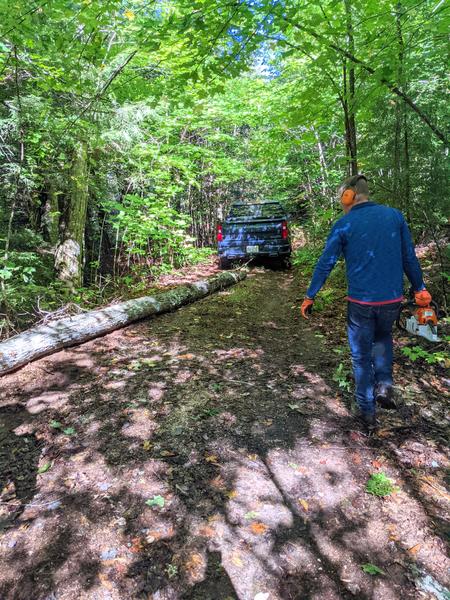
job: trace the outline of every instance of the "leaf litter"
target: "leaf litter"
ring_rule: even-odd
[[[437,536],[423,525],[428,517],[410,500],[408,485],[397,503],[377,501],[364,491],[372,470],[385,470],[403,487],[403,478],[423,486],[421,499],[428,499],[430,511],[440,510],[430,499],[445,503],[443,473],[447,463],[441,449],[440,422],[416,421],[418,430],[401,430],[403,412],[394,422],[381,412],[382,435],[370,440],[346,413],[345,391],[339,392],[337,413],[336,392],[323,392],[323,380],[333,389],[333,363],[317,369],[327,351],[309,337],[308,329],[289,308],[299,287],[291,287],[284,299],[272,293],[274,284],[284,285],[287,275],[270,272],[260,274],[244,285],[253,295],[232,305],[235,291],[212,298],[177,313],[136,325],[64,353],[64,360],[78,361],[80,351],[94,355],[93,379],[81,390],[76,377],[64,384],[71,396],[67,408],[32,416],[45,454],[34,454],[28,469],[48,474],[38,478],[35,508],[32,502],[36,481],[29,478],[27,520],[18,529],[34,553],[38,537],[52,541],[72,575],[70,584],[81,594],[77,556],[56,535],[67,521],[84,543],[120,549],[121,532],[129,528],[126,565],[120,584],[131,598],[150,581],[172,586],[180,596],[184,593],[183,575],[197,577],[204,565],[199,558],[209,545],[217,549],[245,600],[268,594],[247,574],[255,565],[252,544],[259,545],[284,576],[277,581],[285,597],[310,594],[295,547],[299,540],[314,541],[314,527],[329,538],[363,521],[368,544],[381,548],[390,542],[391,565],[377,567],[377,556],[366,557],[383,573],[366,573],[389,583],[406,600],[416,597],[409,564],[404,559],[425,561],[429,574],[415,577],[418,585],[427,585],[429,575],[440,587],[444,564]],[[132,380],[109,378],[111,352],[128,339],[127,361],[140,364]],[[327,344],[333,339],[342,346],[344,332],[339,333],[335,314],[317,313],[313,328],[325,327],[320,343]],[[55,485],[67,478],[66,465],[71,468],[71,496],[82,495],[90,522],[74,503],[69,513],[63,496],[54,494]],[[141,410],[143,402],[149,411],[142,422],[152,426],[127,437],[121,428],[129,410]],[[277,321],[284,329],[271,329],[269,337],[259,326],[260,316],[244,309],[245,319],[235,319],[234,307],[246,308],[249,301],[259,306],[266,322]],[[344,537],[338,554],[354,576],[364,570]],[[52,530],[50,521],[35,531],[33,521],[55,501],[48,499],[58,497],[58,509],[50,513],[61,523]],[[220,589],[224,581],[219,564],[205,567],[212,589]],[[297,385],[322,389],[304,405],[293,394]],[[175,357],[170,371],[158,371],[154,341],[158,343],[165,361]],[[208,414],[211,398],[234,419],[227,429],[215,410]],[[25,369],[21,374],[8,376],[16,395],[27,386]],[[18,475],[4,497],[17,504],[17,487],[26,468],[14,471]],[[292,538],[286,560],[278,543],[279,532]],[[300,332],[302,343],[286,344],[286,330]],[[106,576],[103,584],[112,594],[120,575]],[[45,362],[57,372],[64,365],[56,354]],[[192,376],[175,384],[176,372],[182,365]],[[315,577],[327,577],[326,568],[318,571],[319,560],[310,567]],[[11,463],[28,453],[19,449],[8,454]],[[21,583],[27,586],[34,569],[31,561]],[[147,392],[153,384],[164,384],[150,401]],[[246,486],[238,480],[239,469],[249,469]],[[283,500],[271,486],[272,476],[284,494]],[[219,342],[214,334],[219,325],[227,335]],[[62,580],[57,591],[62,600],[67,597]],[[252,509],[260,498],[266,498],[259,513]],[[37,577],[37,594],[48,595]],[[49,554],[46,569],[58,569]],[[14,532],[8,528],[3,535],[9,543]],[[201,316],[202,305],[210,307],[210,315]],[[213,351],[234,352],[223,359]],[[146,346],[136,341],[149,342],[152,349],[145,357]],[[0,587],[9,575],[6,571],[0,575]],[[98,482],[109,482],[99,494]],[[229,524],[220,515],[230,512]],[[47,385],[55,385],[50,371]],[[412,442],[421,444],[417,451],[412,450]],[[395,579],[385,574],[397,569]],[[281,375],[273,387],[274,372]],[[319,509],[312,512],[311,497]]]

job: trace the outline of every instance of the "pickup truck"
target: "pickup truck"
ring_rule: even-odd
[[[274,201],[258,203],[236,203],[232,205],[229,213],[225,220],[217,225],[217,237],[220,269],[229,269],[233,260],[249,260],[257,257],[274,259],[288,267],[290,263],[291,247],[287,216],[280,203]]]

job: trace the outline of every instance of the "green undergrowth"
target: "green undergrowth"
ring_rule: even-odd
[[[334,371],[332,377],[333,381],[337,383],[340,389],[349,392],[352,390],[352,385],[351,370],[347,364],[343,362],[340,362]]]
[[[234,304],[240,305],[246,302],[251,302],[254,291],[251,286],[246,285],[245,284],[234,287],[228,301]]]
[[[413,362],[424,362],[431,365],[436,364],[447,367],[450,366],[450,354],[448,350],[442,350],[430,351],[418,345],[411,346],[413,347],[408,346],[401,349],[402,354],[408,358]],[[443,340],[448,349],[448,340]]]
[[[61,317],[70,315],[81,310],[89,310],[107,304],[116,299],[124,300],[158,292],[158,279],[163,275],[175,273],[179,267],[192,266],[209,261],[214,252],[213,248],[197,248],[193,247],[186,249],[182,262],[175,264],[163,261],[156,262],[150,266],[143,264],[134,265],[123,275],[106,274],[81,287],[71,290],[61,282],[54,278],[53,253],[49,245],[45,243],[41,237],[28,230],[24,230],[17,238],[12,240],[14,248],[10,251],[8,260],[0,265],[0,341],[49,318],[53,315]],[[39,244],[41,249],[37,251]]]
[[[330,306],[335,302],[344,298],[346,294],[345,286],[346,284],[344,263],[340,259],[331,273],[324,287],[320,292],[315,299],[314,310],[320,312]],[[309,282],[312,276],[314,269],[323,249],[323,246],[310,246],[307,244],[295,250],[293,254],[292,263],[294,268],[301,279]],[[303,289],[304,293],[306,293],[306,289]]]
[[[380,575],[386,575],[386,573],[381,569],[377,566],[371,563],[367,563],[362,565],[361,566],[361,567],[364,573],[375,576]]]
[[[385,497],[390,495],[399,489],[394,485],[391,479],[388,478],[385,473],[381,472],[371,474],[366,486],[366,492],[372,495],[380,497]]]

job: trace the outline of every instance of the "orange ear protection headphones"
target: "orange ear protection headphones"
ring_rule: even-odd
[[[356,191],[351,187],[356,185],[359,180],[363,179],[367,181],[367,178],[363,175],[358,175],[351,180],[349,185],[350,187],[344,190],[341,195],[341,201],[344,206],[348,207],[354,204],[356,196]]]

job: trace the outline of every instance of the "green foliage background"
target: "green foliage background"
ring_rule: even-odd
[[[146,285],[160,273],[204,258],[214,245],[216,223],[235,199],[279,199],[302,227],[309,250],[308,261],[318,254],[326,231],[338,214],[336,187],[355,165],[370,178],[374,199],[400,207],[406,214],[418,240],[429,236],[441,243],[448,214],[448,158],[445,142],[448,7],[440,1],[326,1],[320,4],[290,0],[245,0],[228,4],[211,0],[142,1],[91,0],[69,3],[57,0],[41,4],[0,0],[0,232],[1,335],[8,335],[66,302],[69,289],[78,301],[99,303],[118,290]],[[54,267],[57,250],[68,238],[80,241],[79,274],[71,281]],[[346,115],[355,118],[357,157],[349,156],[347,142],[350,134]]]

